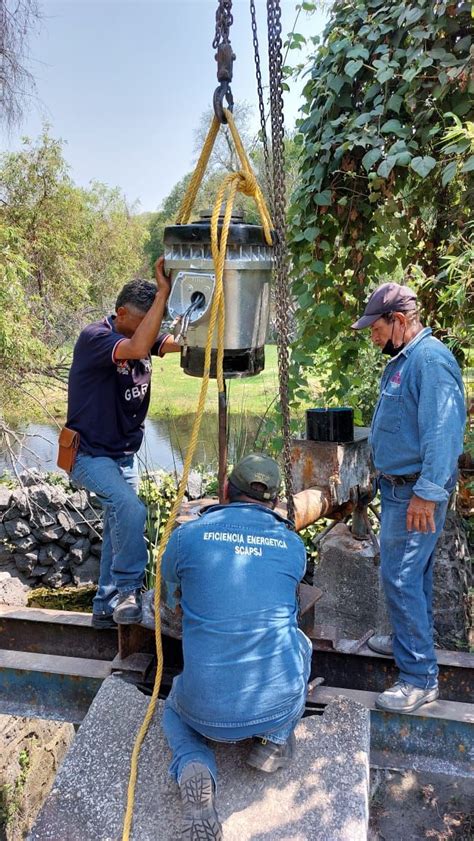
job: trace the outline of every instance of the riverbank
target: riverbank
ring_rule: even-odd
[[[195,412],[201,385],[201,379],[188,376],[181,370],[179,354],[169,354],[162,358],[154,358],[153,365],[151,399],[148,418],[159,420],[187,416]],[[229,410],[232,415],[256,415],[270,417],[274,415],[278,394],[278,374],[277,349],[275,345],[267,345],[265,349],[265,370],[257,376],[227,381]],[[3,407],[6,422],[13,427],[33,422],[38,424],[58,422],[62,426],[66,414],[67,400],[66,386],[59,386],[52,381],[43,386],[39,385],[22,388],[21,401],[16,407]],[[309,378],[308,398],[298,406],[298,415],[303,415],[305,409],[313,405],[318,395],[318,381],[315,375]],[[216,412],[217,398],[216,383],[211,379],[204,410],[210,414]]]

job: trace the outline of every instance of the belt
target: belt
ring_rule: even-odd
[[[413,483],[417,481],[421,474],[420,472],[416,473],[403,475],[394,475],[382,473],[379,473],[379,478],[383,478],[390,482],[391,484],[396,485],[403,485]]]

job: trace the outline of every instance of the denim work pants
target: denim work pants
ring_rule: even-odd
[[[112,613],[117,602],[118,593],[125,593],[141,588],[147,560],[147,550],[143,534],[146,517],[146,507],[137,497],[138,483],[138,472],[133,455],[117,459],[79,453],[70,478],[75,484],[95,493],[104,509],[104,521],[103,538],[98,589],[93,601],[93,612],[97,614],[107,614]]]
[[[423,689],[431,688],[437,685],[438,667],[434,648],[432,600],[434,554],[437,541],[445,523],[448,501],[436,503],[434,516],[437,531],[424,533],[405,529],[408,504],[413,494],[413,483],[397,486],[382,478],[380,484],[382,507],[380,540],[381,556],[381,575],[394,637],[393,644],[395,660],[400,671],[400,678],[413,685]]]
[[[174,697],[174,682],[171,691],[166,701],[162,721],[162,727],[172,753],[172,759],[169,770],[170,775],[179,783],[185,766],[192,762],[200,762],[208,768],[215,782],[217,781],[217,771],[214,752],[207,741],[218,741],[211,738],[204,732],[199,732],[184,721],[180,715]],[[228,738],[221,738],[218,742],[233,743],[247,739],[253,736],[258,736],[276,744],[285,744],[300,720],[304,712],[306,699],[306,688],[310,677],[312,646],[310,642],[302,632],[298,631],[298,640],[303,654],[304,668],[304,693],[295,712],[285,724],[276,730],[272,730],[270,724],[268,730],[261,732],[250,732],[242,735],[243,728],[228,728]],[[215,690],[225,696],[225,680]],[[249,719],[253,713],[249,709]]]

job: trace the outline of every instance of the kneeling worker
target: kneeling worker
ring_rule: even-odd
[[[273,511],[281,482],[278,464],[268,456],[254,454],[241,459],[230,475],[226,489],[227,504],[209,507],[201,517],[174,530],[162,560],[163,586],[182,592],[184,670],[175,679],[163,714],[163,729],[172,752],[170,773],[179,783],[183,812],[182,839],[222,839],[222,831],[214,804],[216,765],[213,751],[207,741],[232,742],[254,738],[246,762],[260,771],[271,772],[288,765],[295,747],[294,729],[303,714],[311,664],[311,643],[297,627],[297,587],[305,572],[306,559],[303,541],[287,527],[289,523]]]

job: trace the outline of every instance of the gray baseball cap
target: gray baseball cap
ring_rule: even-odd
[[[260,454],[250,454],[243,458],[238,463],[233,469],[229,477],[229,481],[239,490],[246,495],[259,500],[274,500],[277,496],[280,488],[281,480],[279,467],[276,461],[270,457]],[[254,482],[264,486],[265,490],[253,488]]]
[[[370,326],[385,313],[398,312],[405,312],[417,309],[416,297],[416,293],[409,287],[390,282],[380,286],[373,292],[369,298],[362,316],[356,322],[352,324],[352,329],[362,329]]]

